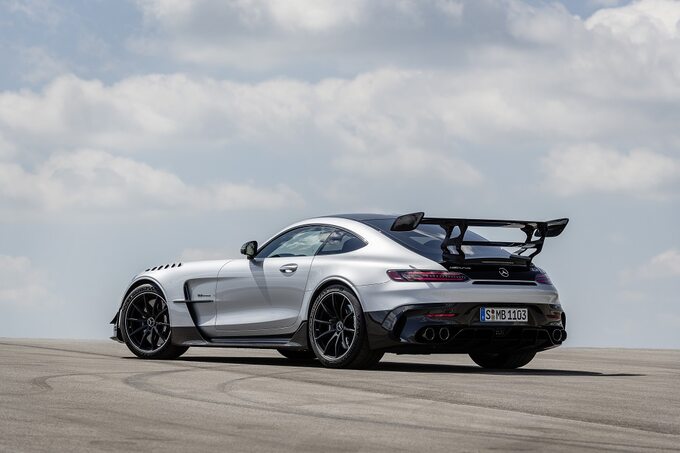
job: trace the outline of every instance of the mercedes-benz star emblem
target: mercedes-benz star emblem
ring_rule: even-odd
[[[503,268],[499,268],[499,272],[501,276],[506,278],[509,277],[509,271],[507,269]]]

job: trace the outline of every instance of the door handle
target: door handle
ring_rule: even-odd
[[[297,270],[298,266],[299,265],[293,263],[291,264],[286,264],[280,267],[279,271],[285,274],[291,274],[295,272]]]

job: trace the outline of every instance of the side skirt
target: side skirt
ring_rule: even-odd
[[[303,321],[296,331],[292,336],[262,336],[240,337],[227,337],[205,338],[197,327],[172,327],[172,343],[176,345],[198,347],[223,347],[246,348],[284,349],[297,350],[309,350],[307,335],[307,322]]]

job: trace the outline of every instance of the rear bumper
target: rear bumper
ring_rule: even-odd
[[[494,304],[464,303],[404,305],[390,311],[367,312],[366,321],[370,347],[390,352],[416,354],[442,353],[497,352],[541,351],[559,346],[566,338],[566,317],[560,305],[538,304],[512,304],[511,307],[528,308],[528,320],[523,323],[484,323],[480,321],[479,311],[482,306]],[[453,313],[456,317],[440,319],[434,319],[427,316],[432,313]]]
[[[505,305],[510,304],[536,304],[559,305],[559,294],[553,285],[539,285],[532,282],[515,282],[523,285],[509,284],[513,282],[500,282],[471,280],[464,282],[400,282],[391,280],[384,283],[357,287],[359,299],[365,312],[390,311],[405,305],[422,305],[439,303],[446,304],[476,303],[481,304],[497,303]]]

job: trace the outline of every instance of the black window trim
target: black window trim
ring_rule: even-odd
[[[287,229],[269,240],[261,246],[260,246],[252,259],[258,259],[258,256],[265,247],[283,235],[295,230],[311,227],[328,227],[335,230],[341,230],[354,236],[364,242],[364,246],[368,245],[368,241],[364,238],[356,233],[346,228],[340,227],[335,225],[323,223],[314,223],[310,224],[298,225]],[[312,257],[318,256],[318,252],[324,247],[330,236],[330,234]],[[332,253],[334,254],[320,255],[323,256],[328,256],[342,254],[340,253]],[[263,260],[267,258],[259,258]]]
[[[349,234],[363,242],[364,245],[352,251],[358,250],[368,245],[368,241],[367,241],[362,237],[354,232],[348,229],[336,226],[333,226],[334,230],[339,230]],[[314,256],[331,256],[338,255],[346,253],[351,253],[349,252],[339,252],[327,253],[320,255],[319,253],[325,246],[327,242],[331,235],[330,234],[326,240],[319,250],[315,254]],[[333,232],[330,233],[333,234]]]

